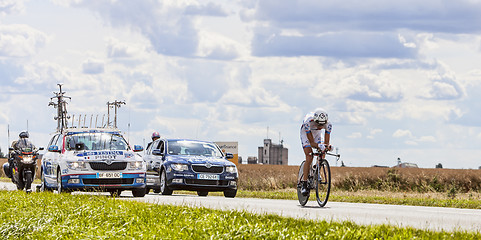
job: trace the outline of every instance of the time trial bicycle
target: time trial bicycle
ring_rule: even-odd
[[[316,151],[311,154],[314,156],[313,162],[316,160],[314,165],[311,166],[309,172],[307,180],[308,189],[308,193],[305,197],[301,192],[302,185],[301,180],[304,174],[304,167],[305,161],[302,162],[299,169],[298,177],[297,192],[299,202],[303,207],[307,203],[310,195],[311,190],[315,189],[316,193],[317,202],[320,207],[324,207],[328,200],[330,192],[331,186],[331,175],[329,163],[326,159],[322,158],[323,153],[324,154],[336,157],[336,161],[340,159],[340,154],[333,154],[328,152]]]

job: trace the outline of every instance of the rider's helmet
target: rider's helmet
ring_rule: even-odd
[[[327,123],[328,119],[328,114],[323,109],[319,108],[317,109],[316,109],[314,113],[314,117],[313,120],[317,123],[321,125],[323,125]]]
[[[26,131],[22,131],[19,135],[20,138],[29,138],[29,133]]]
[[[160,138],[160,134],[157,132],[153,132],[152,135],[152,137],[151,137],[153,141],[159,138]]]

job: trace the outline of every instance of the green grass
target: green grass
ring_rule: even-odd
[[[150,204],[116,199],[103,196],[54,194],[50,193],[36,193],[28,194],[18,191],[0,191],[0,236],[4,239],[411,239],[415,238],[426,239],[481,239],[481,233],[459,232],[438,232],[418,230],[410,228],[399,228],[385,225],[371,226],[361,226],[348,222],[337,222],[302,220],[281,217],[273,215],[256,215],[244,212],[212,210],[204,208]]]
[[[394,194],[390,192],[369,191],[359,194],[355,192],[341,191],[332,191],[328,201],[337,202],[369,203],[384,204],[421,206],[442,207],[464,208],[471,209],[481,209],[481,199],[476,197],[468,197],[450,198],[446,195],[439,194],[434,196],[427,194]],[[238,191],[237,196],[235,197],[254,198],[283,199],[293,200],[297,200],[297,194],[295,189],[291,189],[289,190],[267,191]],[[316,197],[314,191],[311,191],[310,200],[315,201]],[[209,193],[209,195],[223,195],[220,193]]]
[[[443,194],[438,194],[433,196],[429,193],[424,194],[394,194],[391,192],[369,191],[365,191],[360,194],[358,192],[346,191],[341,191],[332,191],[328,201],[337,202],[370,203],[383,204],[420,206],[443,207],[463,208],[472,209],[481,209],[481,200],[479,192],[475,197],[467,197],[473,193],[464,194],[465,197],[449,197],[449,193]],[[284,190],[260,191],[255,191],[239,190],[236,197],[245,198],[285,199],[290,200],[297,200],[297,194],[295,189],[286,189]],[[223,196],[223,192],[210,192],[209,196]],[[310,200],[315,201],[315,192],[311,191]],[[190,194],[196,194],[195,192],[187,191],[175,191]],[[11,181],[7,178],[0,178],[0,181]],[[39,184],[40,180],[36,180],[35,184]],[[458,194],[458,196],[462,196],[462,194]]]

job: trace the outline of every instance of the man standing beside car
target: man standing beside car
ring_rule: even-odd
[[[151,138],[152,138],[152,142],[149,142],[146,148],[147,149],[149,148],[152,143],[156,140],[160,138],[160,134],[156,131],[154,133],[153,131]]]

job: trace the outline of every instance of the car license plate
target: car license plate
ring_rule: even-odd
[[[97,173],[97,178],[122,178],[122,173],[120,172],[99,172],[101,173]]]
[[[199,179],[208,180],[218,180],[220,179],[219,175],[211,174],[198,174],[197,178]]]

